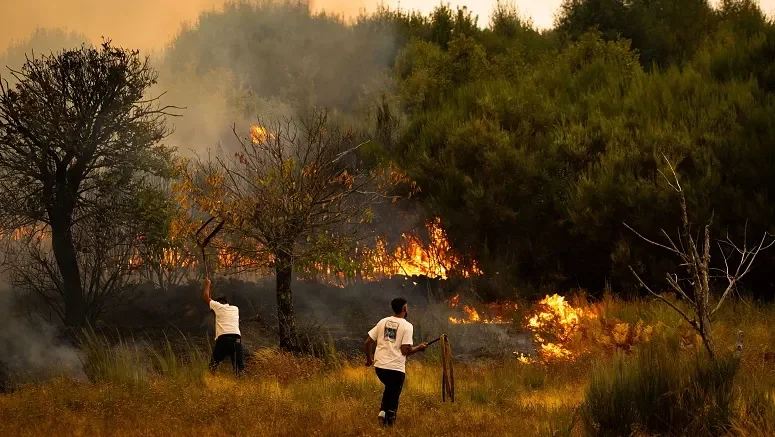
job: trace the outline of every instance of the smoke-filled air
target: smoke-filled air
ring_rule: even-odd
[[[32,0],[5,4],[0,11],[0,435],[188,436],[193,435],[324,436],[748,436],[775,436],[775,282],[775,28],[773,0],[553,0],[424,1],[144,0],[129,2]]]

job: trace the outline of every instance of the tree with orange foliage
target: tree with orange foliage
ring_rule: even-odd
[[[185,172],[185,185],[198,209],[226,221],[225,232],[232,250],[253,263],[242,264],[251,268],[270,267],[275,271],[280,344],[283,349],[297,351],[303,349],[297,338],[291,287],[294,268],[319,264],[336,265],[349,257],[344,256],[357,241],[361,225],[371,220],[371,206],[377,202],[398,199],[390,194],[397,185],[408,182],[402,174],[385,169],[369,170],[362,165],[357,152],[365,143],[357,143],[353,134],[335,127],[326,112],[313,111],[310,115],[275,123],[254,126],[249,137],[242,140],[234,130],[241,146],[231,159],[211,158],[199,160]]]

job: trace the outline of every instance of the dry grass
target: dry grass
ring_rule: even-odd
[[[168,347],[151,355],[151,367],[139,378],[132,379],[138,372],[121,362],[121,353],[108,356],[100,369],[102,378],[78,381],[64,378],[23,386],[12,394],[0,395],[0,435],[125,435],[378,436],[382,435],[437,436],[486,435],[490,437],[521,435],[530,436],[582,436],[586,433],[580,410],[593,371],[612,364],[611,344],[598,344],[599,339],[611,333],[605,328],[624,323],[635,325],[639,320],[649,326],[659,326],[651,341],[673,342],[686,360],[701,349],[673,315],[654,303],[625,304],[613,299],[588,307],[600,315],[581,340],[573,340],[576,347],[586,346],[589,352],[573,363],[522,364],[514,360],[455,363],[456,404],[441,403],[441,366],[431,355],[426,361],[412,358],[395,430],[388,432],[377,427],[376,418],[382,388],[372,370],[334,354],[316,358],[292,356],[273,349],[261,349],[252,356],[245,377],[236,381],[225,364],[218,375],[205,374],[202,360],[174,360]],[[717,344],[732,347],[738,328],[746,332],[745,352],[735,383],[734,415],[725,431],[729,435],[773,435],[775,431],[775,405],[773,395],[775,367],[764,359],[765,352],[775,351],[775,336],[771,328],[775,319],[774,308],[738,303],[725,310],[716,325]],[[617,351],[618,360],[634,360],[639,346],[630,344],[631,351]],[[200,355],[189,350],[185,355],[192,357]]]
[[[60,378],[44,385],[30,385],[11,395],[0,397],[0,410],[4,419],[0,422],[0,435],[224,435],[296,436],[300,435],[353,436],[389,435],[375,424],[382,387],[371,369],[347,365],[335,371],[324,371],[318,363],[311,371],[290,363],[287,355],[275,354],[278,360],[261,375],[261,367],[256,367],[253,375],[238,381],[227,375],[205,376],[200,383],[186,384],[163,378],[150,378],[146,384],[132,385],[80,382]],[[541,391],[529,389],[519,383],[526,369],[518,363],[459,365],[456,376],[458,399],[455,404],[443,404],[440,399],[440,370],[437,366],[412,363],[401,403],[396,431],[409,436],[447,435],[478,435],[485,433],[494,436],[547,434],[550,424],[558,427],[569,419],[583,392],[583,385],[566,375],[552,378]],[[303,372],[303,378],[290,378],[286,370]],[[269,363],[271,351],[262,351],[264,362]]]

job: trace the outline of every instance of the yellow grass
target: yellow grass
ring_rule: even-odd
[[[23,386],[12,394],[0,395],[0,436],[82,435],[95,436],[163,435],[310,436],[374,436],[393,435],[416,436],[581,436],[586,434],[577,411],[584,398],[593,364],[609,362],[611,343],[596,344],[609,333],[605,327],[624,323],[660,326],[653,337],[668,341],[681,341],[684,357],[702,350],[678,318],[656,303],[625,304],[612,299],[588,307],[599,315],[581,339],[574,340],[573,347],[589,349],[573,363],[523,364],[514,359],[505,361],[480,361],[455,364],[456,403],[441,403],[441,365],[436,361],[411,358],[395,429],[388,431],[378,428],[376,419],[382,388],[372,369],[363,367],[356,361],[336,361],[295,357],[270,348],[256,351],[244,377],[236,381],[225,364],[217,375],[204,375],[200,378],[164,376],[151,372],[135,384],[125,378],[96,383],[60,378],[43,383]],[[744,355],[735,386],[743,395],[737,405],[738,411],[750,411],[755,399],[746,393],[774,393],[775,365],[764,361],[764,352],[775,351],[775,312],[771,308],[738,303],[724,310],[714,327],[719,348],[731,351],[738,328],[746,332]],[[775,414],[771,429],[742,415],[735,416],[729,435],[764,435],[775,430]],[[760,409],[772,405],[772,397],[754,405]]]
[[[201,383],[183,384],[161,378],[151,378],[148,383],[133,387],[58,379],[41,386],[30,385],[11,395],[0,396],[0,435],[225,435],[276,436],[366,436],[393,435],[377,426],[376,419],[382,389],[372,369],[348,365],[341,369],[283,383],[273,375],[260,375],[262,369],[253,369],[256,374],[237,381],[226,373],[204,377]],[[408,369],[407,385],[401,399],[398,423],[394,431],[409,436],[447,435],[547,435],[549,423],[563,420],[581,399],[584,385],[563,375],[552,381],[552,386],[539,392],[509,382],[511,376],[517,381],[524,370],[519,363],[460,365],[456,368],[457,402],[444,404],[440,400],[440,367],[413,362]],[[288,359],[281,354],[275,353],[281,362]]]

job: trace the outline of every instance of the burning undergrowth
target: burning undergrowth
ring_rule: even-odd
[[[449,334],[457,359],[496,358],[515,358],[524,363],[542,363],[575,361],[595,350],[630,350],[634,344],[650,340],[655,328],[639,320],[630,323],[601,315],[600,307],[577,298],[572,305],[563,295],[548,295],[537,303],[517,301],[482,302],[475,298],[475,278],[482,274],[476,263],[453,250],[440,220],[433,217],[413,232],[401,232],[399,238],[376,237],[373,244],[362,246],[354,255],[359,269],[348,274],[322,264],[299,272],[293,283],[295,313],[300,333],[309,341],[321,343],[331,342],[339,349],[352,354],[359,352],[366,332],[381,318],[389,315],[389,301],[396,296],[405,296],[410,302],[410,320],[415,326],[415,342],[428,341],[444,333]],[[128,328],[169,329],[171,325],[190,334],[212,336],[212,316],[199,298],[198,261],[194,249],[182,245],[175,248],[186,262],[170,262],[168,267],[186,270],[180,277],[189,281],[162,290],[147,282],[145,296],[133,305],[109,316],[113,323]],[[229,274],[228,265],[234,261],[229,253],[219,249],[215,260],[220,269],[214,285],[214,295],[224,295],[240,308],[247,348],[276,345],[274,329],[277,325],[277,311],[274,276],[261,271],[251,276]],[[445,299],[453,289],[468,290]],[[139,257],[132,261],[141,266],[147,262]],[[269,135],[258,130],[251,135]],[[23,234],[23,229],[12,235]]]
[[[575,361],[593,352],[631,351],[636,344],[650,341],[654,333],[659,330],[640,319],[630,322],[607,316],[603,309],[605,304],[589,304],[579,297],[573,305],[565,297],[557,294],[547,296],[535,304],[508,302],[483,303],[463,302],[459,293],[447,301],[448,309],[452,314],[447,317],[452,329],[465,335],[472,330],[495,333],[500,345],[515,345],[511,350],[520,362],[527,364]]]

